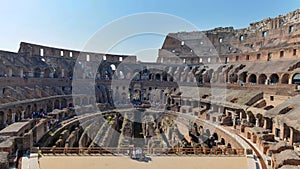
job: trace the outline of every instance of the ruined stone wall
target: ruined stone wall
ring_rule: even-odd
[[[177,63],[176,57],[189,64],[198,63],[220,63],[220,60],[214,58],[214,49],[220,57],[222,63],[244,62],[257,61],[269,61],[274,60],[298,58],[299,45],[300,41],[300,25],[299,20],[300,14],[300,10],[296,10],[285,15],[274,18],[267,18],[259,22],[251,23],[249,27],[241,29],[234,29],[233,27],[219,28],[201,32],[188,32],[172,33],[167,36],[163,45],[159,52],[159,57],[157,62],[162,63],[170,62]],[[202,37],[205,34],[209,41]]]

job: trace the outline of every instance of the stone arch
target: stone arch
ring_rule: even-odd
[[[55,100],[54,103],[54,109],[60,109],[60,104],[59,100]]]
[[[4,115],[5,117],[5,113],[2,111],[0,111],[0,130],[5,127],[4,124],[6,123],[5,119]]]
[[[161,80],[161,76],[158,72],[155,76],[155,80],[158,81],[160,81]]]
[[[41,76],[41,69],[38,67],[34,69],[34,77],[36,78],[40,78]]]
[[[149,80],[154,80],[154,74],[152,73],[150,73],[148,77]]]
[[[24,117],[23,114],[24,116],[24,111],[23,106],[18,106],[18,108],[16,110],[16,120],[14,121],[19,121]]]
[[[162,74],[162,81],[168,81],[168,76],[167,72],[164,71]]]
[[[222,145],[226,145],[225,139],[223,138],[221,138],[220,142]]]
[[[50,78],[51,71],[50,68],[46,68],[44,71],[44,78]]]
[[[52,112],[53,110],[53,102],[49,100],[46,105],[46,111],[48,112]]]
[[[32,108],[32,112],[37,112],[37,104],[35,102]]]
[[[13,116],[12,113],[13,115],[12,109],[8,109],[7,114],[7,124],[12,124],[14,121],[13,117],[11,116]]]
[[[75,100],[75,105],[77,106],[81,105],[81,102],[79,97],[76,97]]]
[[[256,115],[256,123],[259,127],[263,127],[264,121],[263,115],[259,113]]]
[[[217,132],[213,133],[212,137],[213,136],[215,140],[219,140],[219,137],[217,133],[215,133]]]
[[[248,122],[253,123],[251,124],[255,124],[255,120],[256,122],[254,114],[250,111],[248,111],[247,114],[247,118]]]
[[[292,84],[298,84],[299,86],[300,82],[300,73],[295,73],[292,77]]]
[[[208,136],[212,135],[211,134],[210,130],[208,129],[206,129],[205,132],[207,135]]]
[[[270,83],[273,84],[277,84],[279,81],[279,76],[278,75],[274,73],[274,75],[273,73],[270,77]]]
[[[238,78],[240,82],[246,83],[247,74],[248,73],[244,72],[240,74]]]
[[[281,84],[289,84],[289,74],[286,73],[282,75],[281,80]]]
[[[248,79],[249,83],[251,83],[256,84],[257,82],[257,76],[255,74],[251,74]]]
[[[73,103],[71,101],[68,105],[68,107],[74,107]]]
[[[230,74],[229,77],[229,82],[232,83],[237,83],[238,79],[239,79],[238,75],[234,73],[235,74]]]
[[[31,116],[31,105],[27,105],[26,109],[25,110],[25,117],[28,118]]]
[[[264,74],[260,74],[258,79],[258,83],[261,84],[265,84],[267,79],[267,76]]]
[[[61,101],[61,108],[67,108],[67,99],[63,98]]]
[[[58,66],[55,70],[53,77],[56,78],[60,78],[61,76],[61,70]]]

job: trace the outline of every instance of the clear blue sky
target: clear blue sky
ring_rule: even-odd
[[[201,30],[209,29],[222,26],[233,26],[236,28],[248,27],[249,23],[261,20],[267,17],[274,17],[294,10],[300,7],[300,0],[203,0],[184,0],[186,1],[166,0],[89,0],[80,1],[78,0],[18,0],[4,0],[0,2],[0,19],[1,23],[0,30],[0,50],[17,51],[21,41],[36,43],[51,46],[81,50],[92,35],[105,25],[118,18],[137,13],[148,12],[158,12],[171,14],[182,18],[194,24]],[[138,51],[149,48],[157,48],[161,47],[163,40],[163,36],[157,36],[150,38],[148,35],[143,43],[140,43],[143,38],[136,38],[140,40],[128,42],[114,52],[119,53],[140,53]],[[147,56],[139,56],[143,60],[155,60]]]

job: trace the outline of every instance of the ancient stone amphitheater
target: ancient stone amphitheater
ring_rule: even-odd
[[[206,158],[233,158],[240,157],[246,159],[245,165],[249,168],[299,168],[300,162],[300,95],[300,61],[299,57],[300,43],[300,9],[287,14],[253,23],[248,28],[236,29],[232,27],[221,28],[200,32],[181,32],[168,34],[159,53],[156,63],[137,62],[136,56],[107,54],[77,51],[21,42],[18,52],[0,51],[0,168],[42,168],[42,160],[48,156],[60,158],[67,156],[77,157],[83,155],[90,157],[98,155],[100,159],[110,155],[119,156],[130,156],[132,151],[140,147],[147,156],[177,157],[184,158],[191,155],[199,160]]]

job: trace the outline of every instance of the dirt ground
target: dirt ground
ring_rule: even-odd
[[[159,169],[221,169],[247,169],[247,161],[246,157],[179,157],[177,156],[151,157],[151,161],[147,162],[141,162],[133,160],[128,157],[110,156],[44,156],[39,159],[40,169],[122,169]]]

